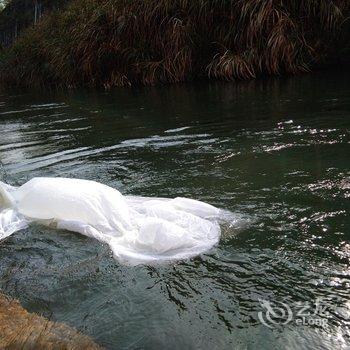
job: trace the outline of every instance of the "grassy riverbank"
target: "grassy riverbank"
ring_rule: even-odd
[[[0,58],[0,82],[3,86],[40,87],[46,86],[71,87],[86,86],[110,88],[114,86],[149,85],[180,82],[200,78],[231,80],[236,79],[250,79],[265,75],[294,74],[307,71],[315,67],[344,59],[349,27],[346,20],[350,10],[349,1],[343,0],[330,1],[326,0],[240,0],[234,1],[214,0],[72,0],[64,10],[54,12],[46,16],[33,28],[26,31],[9,50],[2,51]]]

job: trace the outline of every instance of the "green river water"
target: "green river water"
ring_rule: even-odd
[[[64,322],[91,336],[97,343],[108,349],[339,349],[350,347],[350,241],[349,201],[350,197],[350,73],[331,72],[289,78],[253,82],[182,85],[134,90],[122,89],[109,92],[76,91],[72,92],[1,92],[0,99],[0,180],[17,186],[36,176],[59,176],[92,179],[119,189],[123,194],[163,197],[182,196],[199,199],[233,212],[236,216],[230,227],[225,227],[219,245],[207,253],[190,260],[162,265],[127,267],[114,260],[107,246],[78,234],[32,225],[0,243],[0,290],[20,300],[24,308],[56,321]],[[315,316],[306,316],[306,324],[299,324],[301,305]],[[328,311],[319,312],[315,304],[321,301]],[[267,300],[273,308],[268,311],[261,305]],[[291,310],[294,318],[288,319]]]

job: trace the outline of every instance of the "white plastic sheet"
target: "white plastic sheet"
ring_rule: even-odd
[[[109,245],[115,257],[122,262],[132,264],[182,259],[195,256],[209,250],[219,241],[220,235],[219,221],[222,211],[206,203],[187,198],[164,199],[124,196],[117,190],[93,181],[63,178],[34,178],[18,188],[0,182],[0,239],[6,238],[13,233],[25,227],[31,222],[36,221],[56,226],[60,229],[67,229],[96,239]]]

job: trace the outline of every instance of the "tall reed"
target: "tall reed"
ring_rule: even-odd
[[[135,0],[72,0],[64,10],[54,12],[47,16],[33,28],[26,31],[12,48],[0,54],[0,84],[15,86],[60,86],[64,87],[93,86],[109,88],[114,86],[151,85],[162,83],[174,83],[199,78],[231,80],[236,79],[250,79],[263,75],[294,74],[307,71],[317,64],[329,62],[348,36],[347,18],[350,12],[350,1],[345,0]]]

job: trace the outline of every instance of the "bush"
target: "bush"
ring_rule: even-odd
[[[349,0],[285,0],[85,0],[74,0],[63,10],[54,12],[47,16],[33,29],[27,30],[15,44],[0,58],[0,79],[3,84],[19,86],[59,86],[66,87],[89,86],[110,88],[114,86],[149,85],[161,83],[175,83],[197,78],[222,79],[226,80],[255,78],[262,75],[293,74],[307,71],[317,64],[327,63],[340,43],[336,39],[344,36],[344,22],[349,14]]]

